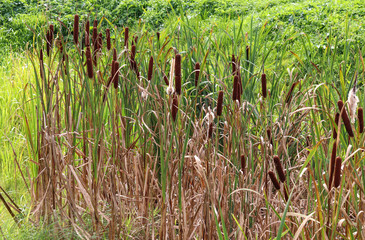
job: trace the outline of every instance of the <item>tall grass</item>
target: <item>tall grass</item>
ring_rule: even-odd
[[[181,18],[170,23],[158,35],[146,31],[143,24],[130,28],[116,28],[106,19],[98,19],[90,29],[85,29],[87,19],[79,18],[78,42],[73,38],[72,29],[65,29],[71,36],[63,36],[60,30],[64,25],[54,24],[54,39],[49,38],[48,27],[36,40],[36,47],[28,50],[27,55],[34,74],[25,87],[19,117],[22,130],[26,139],[29,160],[19,167],[12,167],[12,171],[22,172],[31,200],[30,218],[36,227],[40,222],[49,224],[52,233],[68,238],[151,239],[210,239],[329,238],[362,238],[364,187],[363,171],[362,167],[364,135],[356,130],[350,137],[346,130],[359,128],[358,119],[353,123],[348,122],[347,95],[357,82],[357,96],[364,101],[363,87],[364,67],[360,48],[350,42],[351,28],[348,22],[343,36],[328,36],[326,50],[315,48],[307,35],[285,30],[277,30],[274,25],[263,22],[246,24],[241,20],[228,28],[221,22],[213,26],[201,26],[199,19],[190,19],[181,14]],[[111,48],[107,47],[105,38],[100,45],[99,33],[106,37],[106,27],[111,38]],[[343,103],[338,111],[336,104],[340,99]],[[300,48],[291,48],[294,41]],[[339,111],[339,121],[333,118]],[[331,161],[331,155],[335,156],[339,160]],[[343,49],[338,46],[338,42],[344,43]],[[68,235],[64,235],[63,229],[68,229]],[[331,137],[336,128],[336,138]]]

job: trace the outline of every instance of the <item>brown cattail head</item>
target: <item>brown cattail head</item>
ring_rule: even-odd
[[[245,155],[243,153],[240,157],[241,165],[241,170],[243,174],[245,171],[246,163],[245,159]]]
[[[286,104],[290,104],[292,98],[292,94],[295,87],[299,82],[300,81],[293,83],[286,97],[286,101],[285,99]]]
[[[276,154],[273,158],[276,169],[277,172],[279,177],[280,181],[284,183],[286,179],[285,176],[282,165],[278,156]]]
[[[74,17],[74,21],[73,32],[74,43],[77,45],[78,44],[79,32],[79,15],[76,14]]]
[[[246,46],[246,60],[248,61],[249,60],[250,50],[250,46]]]
[[[337,111],[336,113],[335,118],[335,125],[333,129],[333,139],[336,139],[337,137],[337,127],[339,123],[339,119],[340,115]]]
[[[268,129],[266,130],[268,139],[271,145],[273,146],[273,143],[271,129],[270,128],[266,128]]]
[[[113,50],[113,61],[117,61],[117,52],[115,47]]]
[[[50,42],[52,48],[54,37],[54,26],[52,23],[49,27],[50,35]]]
[[[199,77],[200,71],[200,63],[198,62],[196,62],[195,67],[195,85],[197,88],[198,84]]]
[[[289,198],[288,189],[286,185],[283,185],[283,189],[285,201],[286,200],[287,202]]]
[[[134,41],[136,46],[138,42],[138,36],[134,36]]]
[[[363,113],[363,109],[361,106],[359,109],[358,107],[358,111],[357,114],[358,112],[359,127],[359,133],[363,133],[364,129],[364,120],[363,115],[364,117]]]
[[[88,47],[87,45],[86,50],[86,60],[87,70],[88,76],[89,78],[93,78],[93,66],[91,52],[89,45]]]
[[[129,28],[127,27],[125,28],[124,37],[124,45],[127,49],[128,48],[128,44],[129,34]]]
[[[136,50],[136,46],[134,45],[132,45],[131,50],[131,59],[134,60],[135,60]]]
[[[97,48],[97,40],[98,36],[97,25],[97,20],[94,20],[93,29],[92,39],[92,43],[94,47],[94,50],[98,49]]]
[[[111,48],[111,43],[110,34],[110,30],[108,27],[106,30],[106,36],[107,46],[107,50],[110,50]]]
[[[152,56],[151,56],[149,61],[148,74],[148,81],[151,81],[153,72],[153,62],[154,60]]]
[[[90,43],[89,36],[87,33],[85,36],[85,45],[86,47],[90,46]]]
[[[176,54],[175,59],[175,91],[179,96],[181,93],[181,56],[180,54]]]
[[[163,73],[163,79],[166,85],[169,85],[169,81],[168,78],[164,72]]]
[[[85,26],[85,35],[89,36],[90,34],[90,24],[89,20],[87,20]]]
[[[338,188],[340,186],[341,180],[341,167],[342,161],[341,157],[337,157],[336,160],[335,164],[334,179],[334,184],[335,188]]]
[[[46,48],[47,56],[49,56],[50,50],[50,45],[49,40],[50,42],[50,36],[49,29],[46,34]]]
[[[178,99],[176,94],[173,95],[173,100],[171,109],[173,121],[175,122],[176,120],[177,115],[178,111]]]
[[[217,106],[217,116],[221,116],[222,115],[223,105],[223,91],[219,91],[218,95]]]
[[[235,56],[236,55],[232,54],[232,74],[235,75],[236,75],[236,61]]]
[[[40,62],[40,73],[41,79],[44,79],[44,67],[43,62],[44,64],[43,57],[43,52],[41,48],[40,51],[40,58],[39,56]]]
[[[329,190],[331,190],[332,186],[334,170],[335,168],[336,155],[337,149],[337,144],[336,140],[333,144],[332,152],[330,162],[330,171],[329,182],[328,187],[329,185]]]
[[[262,89],[262,94],[263,98],[266,98],[267,96],[267,88],[266,79],[266,75],[264,72],[261,77]]]
[[[160,32],[156,32],[157,39],[159,42],[160,38]]]
[[[239,83],[239,79],[238,75],[235,75],[234,77],[233,90],[232,97],[233,101],[239,100],[240,102],[240,92],[239,87],[240,89]]]
[[[354,137],[354,134],[351,125],[346,109],[344,108],[344,104],[342,100],[339,100],[337,103],[339,110],[339,111],[343,113],[341,113],[341,117],[344,123],[345,127],[345,128],[347,132],[350,137]]]
[[[208,133],[208,138],[209,140],[212,136],[213,132],[213,125],[214,127],[213,122],[209,124]]]
[[[114,70],[113,68],[114,72],[113,79],[114,88],[116,89],[118,88],[119,80],[119,63],[116,61],[115,60],[113,66]]]
[[[274,186],[277,190],[280,190],[280,184],[277,179],[274,173],[275,172],[269,171],[268,174]]]

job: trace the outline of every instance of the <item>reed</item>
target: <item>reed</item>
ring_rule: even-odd
[[[150,81],[151,81],[153,73],[153,69],[154,61],[153,57],[151,56],[149,61],[148,70],[148,75],[147,80]]]
[[[110,34],[110,30],[108,27],[106,30],[106,36],[107,50],[110,50],[111,48],[111,43]]]
[[[78,42],[79,36],[79,15],[76,14],[74,17],[73,33],[73,36],[74,42],[77,46]]]
[[[341,167],[342,161],[341,157],[337,157],[335,162],[334,179],[334,187],[337,188],[340,186],[341,180]]]
[[[363,108],[359,107],[361,108],[358,108],[357,115],[358,113],[359,128],[359,132],[360,134],[363,133],[364,129],[364,121],[363,116],[364,116],[363,112]]]
[[[175,59],[175,91],[178,95],[181,95],[181,82],[182,78],[181,73],[181,56],[180,54],[176,54]]]
[[[266,75],[264,72],[261,76],[262,93],[263,98],[266,98],[267,96],[267,88]]]
[[[280,184],[275,175],[274,172],[270,171],[269,170],[268,174],[274,186],[277,190],[280,190]]]
[[[194,68],[195,74],[195,87],[199,86],[198,85],[200,70],[200,63],[198,62],[197,61]]]
[[[281,182],[284,183],[286,179],[282,165],[280,159],[276,154],[273,158],[277,173]]]
[[[350,120],[347,113],[346,109],[344,108],[344,104],[342,100],[339,100],[337,103],[339,110],[341,113],[341,117],[345,126],[345,128],[349,136],[350,137],[354,137],[354,134],[351,125]]]
[[[217,116],[221,116],[222,115],[223,107],[223,98],[224,94],[223,91],[219,91],[218,95],[217,106]]]

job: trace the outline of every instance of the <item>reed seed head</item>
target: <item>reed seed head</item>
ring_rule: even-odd
[[[119,80],[119,63],[116,61],[115,60],[113,65],[114,67],[113,71],[114,70],[113,80],[114,88],[116,89],[118,88]]]
[[[116,48],[113,48],[113,61],[117,61],[117,53]]]
[[[296,83],[293,83],[286,97],[286,101],[285,99],[286,104],[290,104],[290,103],[292,99],[292,97],[293,91],[295,87],[299,82],[294,82]]]
[[[336,157],[337,148],[337,144],[336,140],[333,144],[331,156],[330,163],[330,171],[329,182],[328,187],[329,185],[329,189],[330,191],[332,187],[333,177],[335,167]]]
[[[89,45],[88,47],[87,45],[86,50],[86,60],[87,70],[88,76],[89,78],[93,78],[93,66],[91,52]]]
[[[341,167],[342,161],[341,157],[337,157],[336,159],[334,175],[334,184],[335,188],[338,188],[340,186],[341,180]]]
[[[344,104],[342,100],[339,100],[337,103],[338,107],[340,112],[342,112],[341,117],[344,123],[345,127],[345,128],[347,132],[350,137],[354,137],[354,134],[351,125],[350,120],[347,113],[346,109],[344,108]]]
[[[335,125],[333,129],[333,139],[336,139],[337,137],[337,127],[339,123],[339,119],[340,115],[337,111],[336,113],[335,118]]]
[[[159,42],[160,38],[160,32],[156,32],[157,39]]]
[[[222,115],[223,105],[223,97],[224,95],[223,91],[219,91],[218,95],[217,106],[217,116],[221,116]]]
[[[153,56],[151,56],[149,61],[148,76],[148,81],[151,81],[153,72],[153,63],[154,61]]]
[[[240,88],[239,83],[239,79],[238,75],[235,75],[234,77],[233,90],[232,97],[233,101],[239,100],[240,102],[240,95],[239,86]]]
[[[280,161],[280,159],[276,154],[273,158],[276,169],[277,172],[279,177],[280,181],[284,183],[285,181],[286,180],[284,171],[282,165]]]
[[[364,118],[363,109],[361,106],[359,109],[358,107],[357,115],[358,113],[359,127],[359,132],[360,134],[363,133],[364,129]]]
[[[277,179],[274,173],[275,172],[269,171],[268,174],[274,186],[277,190],[280,190],[280,184]]]
[[[194,70],[195,68],[195,85],[197,88],[198,84],[199,77],[200,71],[200,63],[198,62],[196,62],[195,66]]]
[[[94,20],[93,29],[92,39],[92,43],[94,47],[94,50],[98,49],[97,48],[97,41],[98,35],[97,24],[97,20]]]
[[[246,60],[249,60],[250,50],[250,46],[247,45],[246,48]]]
[[[90,24],[89,20],[87,20],[85,26],[85,35],[89,36],[90,34]]]

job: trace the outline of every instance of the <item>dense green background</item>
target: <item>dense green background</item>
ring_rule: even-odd
[[[340,0],[308,0],[304,1],[294,0],[263,0],[259,1],[253,0],[242,1],[238,0],[173,0],[169,1],[163,0],[89,0],[85,1],[63,0],[1,0],[0,5],[0,53],[9,52],[10,49],[15,50],[23,49],[28,43],[32,44],[34,34],[40,34],[40,27],[48,21],[54,22],[61,21],[67,26],[72,26],[73,15],[77,13],[83,17],[89,16],[94,17],[96,13],[98,18],[104,17],[114,25],[119,26],[132,26],[140,20],[146,23],[149,28],[154,29],[164,28],[164,23],[178,12],[183,12],[189,17],[193,18],[200,15],[206,25],[224,20],[228,27],[232,21],[236,21],[240,18],[244,18],[247,23],[253,17],[255,21],[262,21],[275,22],[278,28],[292,28],[310,35],[312,41],[320,47],[326,36],[331,30],[335,36],[343,34],[345,19],[353,19],[352,26],[353,40],[364,45],[364,27],[360,19],[365,16],[365,3],[361,0],[344,1]]]

